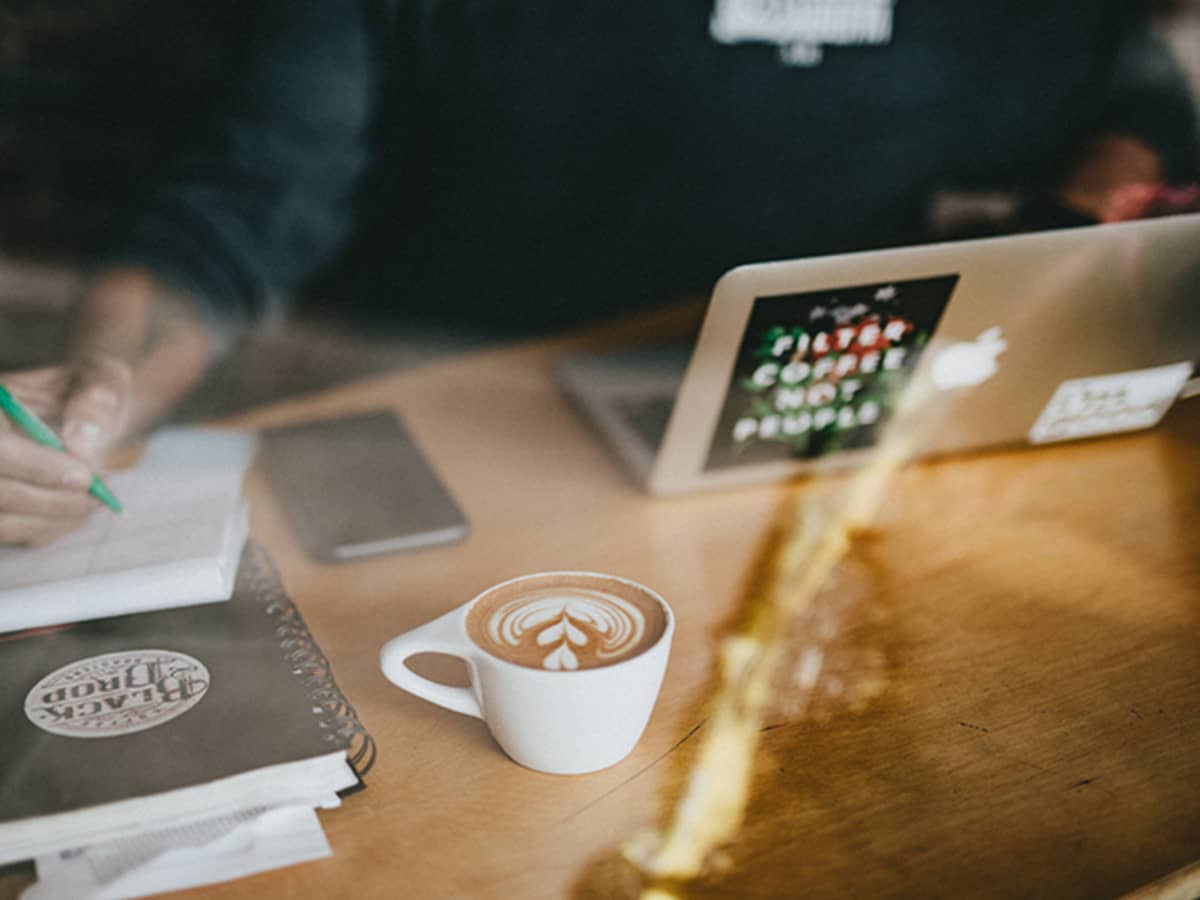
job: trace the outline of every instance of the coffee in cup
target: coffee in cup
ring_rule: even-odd
[[[422,626],[390,640],[381,651],[381,666],[387,679],[419,697],[452,710],[483,719],[501,747],[515,761],[536,770],[558,774],[586,773],[613,765],[631,752],[649,720],[666,668],[675,623],[667,603],[649,588],[616,576],[582,572],[550,572],[519,577],[486,590],[471,601]],[[472,683],[469,689],[439,684],[416,674],[404,662],[418,653],[445,653],[464,659]]]
[[[624,580],[597,575],[581,580],[580,576],[547,575],[532,576],[494,588],[475,602],[467,616],[467,634],[485,652],[516,665],[552,671],[572,671],[610,666],[641,654],[658,642],[668,622],[661,603],[646,594],[645,589]]]

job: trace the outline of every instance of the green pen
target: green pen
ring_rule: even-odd
[[[37,443],[66,453],[66,447],[58,436],[34,414],[23,406],[4,386],[0,384],[0,408],[20,430]],[[123,506],[98,475],[94,475],[88,492],[117,514],[123,513]]]

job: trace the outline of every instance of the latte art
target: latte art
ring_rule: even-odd
[[[543,668],[555,670],[576,670],[580,665],[578,652],[604,660],[621,656],[641,641],[646,631],[645,617],[637,607],[612,594],[580,589],[567,593],[551,589],[535,595],[515,599],[497,608],[489,615],[486,625],[488,637],[496,643],[518,649],[527,634],[535,634],[535,644],[549,650],[540,662]]]
[[[481,599],[468,616],[468,630],[472,639],[490,654],[515,664],[550,671],[573,671],[611,665],[641,653],[657,641],[665,626],[664,612],[644,597],[633,595],[614,579],[604,583],[550,583],[540,586],[523,585],[524,591],[501,591]]]

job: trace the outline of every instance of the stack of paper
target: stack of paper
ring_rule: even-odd
[[[5,664],[0,686],[0,718],[7,728],[0,746],[0,864],[34,859],[39,878],[25,898],[125,898],[211,883],[330,855],[314,809],[339,806],[339,793],[360,785],[372,746],[263,549],[246,542],[246,513],[239,486],[254,446],[248,435],[182,430],[157,438],[135,469],[108,479],[128,511],[122,520],[100,510],[82,532],[53,547],[2,552],[0,567],[0,650]]]
[[[331,851],[312,806],[285,806],[272,809],[260,807],[148,834],[37,858],[38,882],[23,893],[22,900],[118,900],[232,880],[276,868],[330,856]]]
[[[41,859],[63,851],[76,852],[83,848],[102,854],[121,842],[144,842],[147,838],[201,822],[238,815],[247,810],[298,806],[334,808],[341,804],[337,793],[359,783],[342,750],[317,757],[304,757],[311,749],[312,741],[294,750],[295,760],[209,781],[203,780],[206,771],[198,767],[176,773],[181,781],[199,779],[197,783],[173,791],[142,795],[82,808],[0,823],[0,865],[28,859]]]

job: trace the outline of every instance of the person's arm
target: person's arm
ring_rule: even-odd
[[[1110,218],[1115,197],[1133,187],[1147,188],[1194,181],[1200,159],[1200,134],[1197,129],[1196,99],[1191,96],[1186,79],[1164,42],[1155,35],[1144,17],[1131,8],[1121,14],[1109,81],[1101,91],[1091,138],[1084,143],[1060,183],[1056,197],[1063,206],[1097,222]]]
[[[68,398],[62,414],[67,435],[99,432],[103,443],[110,446],[123,434],[139,431],[160,418],[200,381],[207,368],[215,338],[211,324],[202,319],[194,299],[158,281],[150,271],[135,268],[106,270],[93,279],[72,314],[65,355],[71,361],[109,360],[127,370],[129,391],[124,415],[120,420],[86,416],[86,411],[98,405],[89,399],[88,384],[81,384]],[[113,406],[100,403],[100,410]]]
[[[62,364],[33,370],[0,373],[0,380],[19,400],[60,434],[69,453],[37,445],[5,420],[0,421],[0,544],[40,544],[75,528],[96,508],[87,491],[93,472],[102,466],[107,451],[126,434],[155,420],[201,378],[209,356],[210,334],[189,299],[155,282],[147,271],[111,270],[94,279],[76,307],[68,327]]]
[[[386,4],[379,0],[333,0],[317,4],[270,0],[256,5],[244,61],[229,74],[225,95],[217,101],[160,179],[154,182],[104,260],[107,265],[142,267],[206,305],[210,315],[228,324],[257,322],[285,301],[304,280],[342,248],[353,223],[356,193],[371,153],[371,132],[390,31]]]
[[[390,4],[382,0],[297,3],[272,0],[259,5],[247,63],[230,78],[230,91],[138,207],[137,215],[118,237],[73,313],[62,364],[33,371],[0,373],[0,381],[63,435],[69,454],[43,448],[0,421],[0,545],[42,543],[78,526],[95,507],[86,490],[91,471],[101,465],[106,451],[123,436],[157,419],[199,380],[228,333],[263,316],[340,248],[350,230],[354,195],[369,156],[369,131],[390,25]]]

